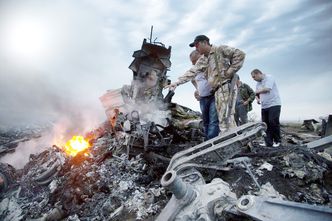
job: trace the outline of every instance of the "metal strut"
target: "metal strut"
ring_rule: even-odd
[[[332,209],[326,206],[319,206],[287,201],[279,199],[264,197],[266,196],[261,196],[245,195],[240,198],[236,206],[238,212],[245,215],[253,218],[258,221],[277,221],[281,220],[286,221],[295,221],[293,220],[310,221],[316,220],[323,221],[328,221],[332,220]]]
[[[248,123],[233,129],[229,131],[224,134],[212,139],[190,148],[183,151],[179,152],[173,156],[167,169],[167,171],[173,170],[178,171],[189,167],[204,168],[208,168],[215,169],[224,165],[228,159],[232,158],[232,157],[241,152],[242,147],[247,145],[247,144],[263,134],[266,129],[266,125],[263,123]]]

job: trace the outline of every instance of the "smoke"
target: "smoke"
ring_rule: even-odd
[[[171,118],[171,114],[170,110],[165,110],[165,104],[160,101],[155,101],[157,102],[145,103],[137,103],[133,105],[127,107],[130,113],[133,111],[138,111],[141,122],[153,122],[160,125],[165,126],[168,124],[167,120],[165,119],[170,118]]]
[[[29,1],[14,1],[0,4],[0,127],[5,130],[11,128],[22,128],[33,125],[51,125],[50,130],[46,131],[41,138],[20,143],[15,152],[1,157],[1,162],[7,162],[20,169],[28,160],[30,154],[40,152],[54,144],[60,146],[74,135],[83,135],[97,127],[107,118],[98,98],[108,89],[118,87],[129,80],[132,75],[127,67],[130,62],[132,50],[125,53],[126,59],[113,55],[114,51],[120,51],[121,45],[117,45],[110,32],[106,37],[103,19],[87,3],[74,3],[66,1],[51,1],[47,2],[36,0]],[[115,66],[117,73],[109,73]],[[35,44],[38,38],[39,44]]]
[[[19,169],[23,168],[25,164],[29,161],[30,155],[31,154],[36,154],[41,152],[50,146],[50,141],[52,140],[52,136],[54,136],[50,133],[45,133],[41,138],[29,140],[29,141],[19,143],[15,150],[16,151],[12,153],[8,153],[2,157],[1,158],[0,162],[5,163],[7,163],[13,166],[17,169]]]
[[[52,131],[53,136],[52,139],[52,144],[54,144],[58,146],[62,146],[63,144],[74,136],[80,135],[83,136],[88,132],[96,128],[100,125],[98,121],[94,117],[92,113],[85,112],[78,115],[66,116],[62,116],[54,125]]]
[[[16,1],[0,5],[0,123],[1,127],[19,127],[35,123],[40,124],[61,122],[65,118],[70,131],[78,128],[85,128],[91,125],[91,121],[101,121],[105,119],[105,115],[98,98],[105,90],[113,87],[117,82],[111,80],[108,72],[111,68],[112,62],[109,62],[107,54],[111,51],[102,32],[103,26],[97,15],[83,4],[75,5],[63,2],[50,2],[46,4],[37,1]],[[10,56],[5,49],[9,47],[4,36],[9,35],[11,30],[19,29],[24,17],[24,24],[30,24],[32,28],[39,28],[33,22],[43,21],[43,29],[52,30],[52,36],[46,42],[52,54],[41,54],[43,50],[34,50],[33,36],[27,38],[21,37],[16,39],[21,47],[14,48],[20,56]],[[114,62],[126,69],[128,64],[121,65],[122,62]],[[31,34],[35,31],[41,32],[44,30],[29,30]],[[32,63],[28,56],[35,56]],[[25,30],[21,30],[23,36]]]
[[[7,163],[13,166],[18,169],[22,168],[29,160],[30,154],[36,154],[41,152],[54,145],[61,147],[70,139],[75,135],[84,135],[88,132],[99,126],[99,121],[94,114],[87,111],[80,111],[80,109],[74,111],[66,107],[67,113],[65,114],[65,109],[62,110],[56,120],[51,124],[50,128],[46,128],[42,133],[40,138],[34,138],[28,141],[24,142],[20,142],[16,148],[14,153],[7,154],[0,158],[0,162]],[[35,130],[32,127],[31,130]]]
[[[140,120],[144,122],[153,122],[160,125],[164,126],[168,125],[167,118],[171,118],[170,110],[167,110],[167,104],[163,100],[159,92],[157,77],[153,69],[152,74],[148,74],[145,78],[140,81],[138,80],[134,80],[131,82],[131,86],[127,86],[127,85],[123,87],[124,95],[126,101],[122,104],[124,107],[126,113],[130,115],[128,117],[130,120],[133,111],[137,111],[139,115]],[[114,94],[111,99],[114,103],[115,99]],[[112,103],[113,102],[108,102],[108,105]],[[107,102],[104,103],[107,104]]]

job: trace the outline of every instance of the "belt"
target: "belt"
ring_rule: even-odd
[[[208,98],[214,96],[214,93],[211,92],[211,94],[207,96],[203,96],[199,98]]]
[[[220,87],[225,85],[226,84],[230,84],[231,83],[231,79],[229,79],[225,81],[220,84],[218,84],[218,85],[214,90],[213,89],[211,93],[214,94]]]
[[[223,85],[231,83],[231,79],[229,79],[221,83],[221,86],[223,86]]]

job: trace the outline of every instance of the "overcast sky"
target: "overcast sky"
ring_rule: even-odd
[[[247,56],[242,69],[238,72],[243,82],[255,88],[255,83],[250,76],[251,69],[257,68],[275,77],[281,95],[282,105],[281,119],[299,121],[310,118],[318,118],[332,113],[332,0],[294,0],[290,1],[276,0],[198,0],[167,1],[157,0],[129,0],[125,1],[105,0],[26,0],[22,1],[8,0],[0,0],[0,124],[3,125],[55,118],[60,115],[85,121],[100,122],[107,119],[98,98],[107,90],[120,88],[125,84],[131,84],[132,72],[127,68],[133,59],[133,51],[140,49],[144,38],[149,38],[151,25],[154,26],[153,39],[172,47],[171,61],[172,65],[168,74],[173,81],[191,67],[188,56],[192,49],[188,45],[196,35],[205,34],[210,38],[210,42],[215,45],[225,44],[243,50]],[[200,110],[198,103],[193,97],[194,87],[188,83],[177,88],[173,101],[196,110]],[[260,107],[254,103],[254,112],[259,120]]]

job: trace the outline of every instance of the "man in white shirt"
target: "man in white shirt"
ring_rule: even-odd
[[[281,142],[280,129],[280,123],[279,121],[281,109],[281,102],[277,86],[275,81],[271,75],[263,74],[259,69],[254,69],[251,73],[253,80],[257,81],[256,88],[256,97],[258,104],[261,104],[261,109],[262,121],[266,123],[267,127],[266,135],[265,140],[266,146],[279,146]]]
[[[202,113],[203,125],[204,125],[205,141],[215,137],[219,135],[219,125],[218,116],[215,104],[215,99],[213,91],[212,93],[212,88],[207,80],[204,72],[201,72],[196,75],[194,80],[192,82],[196,89],[195,94],[196,99],[200,101],[200,108]],[[190,59],[193,65],[194,65],[201,56],[197,50],[193,50],[190,55]],[[205,56],[204,59],[208,59]]]

